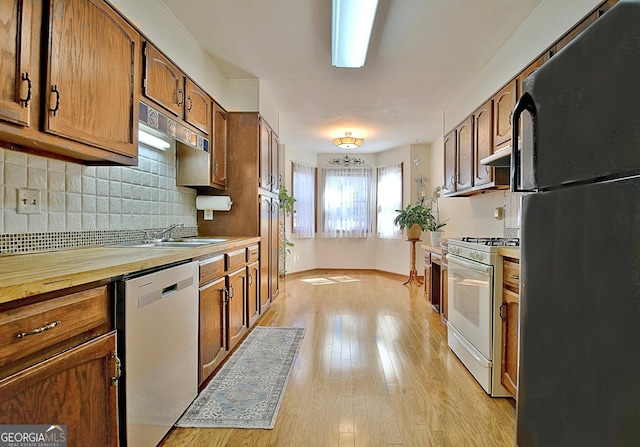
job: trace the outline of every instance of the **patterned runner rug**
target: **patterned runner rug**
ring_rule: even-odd
[[[177,427],[244,428],[272,429],[284,394],[288,380],[304,334],[304,328],[261,327],[257,325],[216,374],[207,386],[198,396],[176,424]]]

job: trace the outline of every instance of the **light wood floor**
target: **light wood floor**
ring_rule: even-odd
[[[515,405],[512,399],[488,397],[447,346],[445,326],[426,301],[419,286],[402,286],[403,279],[369,272],[349,271],[315,271],[289,277],[281,282],[279,297],[258,324],[266,326],[293,326],[306,328],[305,336],[273,430],[209,429],[174,429],[165,440],[163,447],[204,446],[297,446],[303,447],[410,446],[513,446]],[[326,278],[348,276],[356,281],[316,285],[304,281],[313,278]]]

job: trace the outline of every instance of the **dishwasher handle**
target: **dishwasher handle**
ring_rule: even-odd
[[[144,307],[184,289],[190,287],[194,282],[194,277],[189,277],[178,281],[168,286],[156,288],[138,297],[138,308]]]

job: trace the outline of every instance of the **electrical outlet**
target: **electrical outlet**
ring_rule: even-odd
[[[41,193],[39,190],[29,189],[18,189],[17,212],[19,214],[41,214]]]
[[[204,220],[213,220],[213,210],[204,210]]]

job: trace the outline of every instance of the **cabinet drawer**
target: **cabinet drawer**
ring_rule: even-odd
[[[225,270],[224,255],[221,254],[210,258],[205,259],[200,262],[200,277],[199,286],[201,287],[206,284],[220,278],[225,276]]]
[[[225,254],[225,264],[227,272],[231,272],[246,264],[246,253],[245,249],[233,251]]]
[[[520,282],[519,278],[520,274],[520,267],[518,263],[505,259],[503,262],[503,281],[504,285],[512,287],[515,291],[519,291],[519,286]]]
[[[247,263],[251,263],[257,261],[259,258],[259,247],[260,246],[256,245],[255,246],[247,247]]]
[[[0,313],[0,370],[11,364],[25,363],[24,367],[79,344],[85,340],[108,332],[111,328],[109,297],[107,286],[94,288],[23,306]]]

